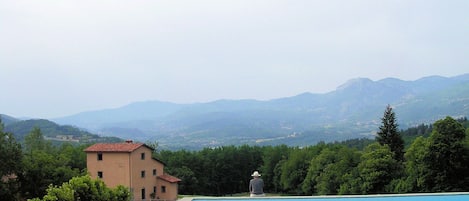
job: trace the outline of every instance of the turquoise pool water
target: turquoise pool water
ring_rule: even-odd
[[[293,197],[273,197],[251,198],[222,198],[224,197],[216,198],[195,198],[191,201],[260,201],[264,200],[275,201],[376,201],[438,201],[469,201],[469,194],[433,194],[411,195],[402,195],[364,196],[322,196],[300,197],[297,198]]]

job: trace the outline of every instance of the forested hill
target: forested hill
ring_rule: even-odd
[[[1,119],[3,124],[7,125],[15,122],[20,121],[20,120],[10,116],[4,114],[0,114],[0,119]]]
[[[405,81],[393,78],[389,78],[376,81],[365,78],[352,79],[331,92],[322,94],[305,93],[294,96],[265,101],[251,100],[220,100],[206,103],[178,104],[158,101],[136,102],[119,108],[85,112],[53,120],[58,123],[73,125],[84,128],[97,133],[144,141],[158,141],[163,148],[198,148],[245,144],[254,145],[272,145],[283,144],[299,146],[311,145],[321,141],[326,142],[365,137],[372,137],[378,127],[379,120],[385,108],[389,104],[395,109],[398,123],[401,129],[425,123],[431,123],[446,116],[459,117],[469,116],[469,74],[452,77],[431,76],[412,81]]]
[[[109,142],[118,142],[123,140],[116,137],[102,137],[69,125],[59,125],[51,121],[43,119],[31,120],[14,120],[6,118],[2,114],[2,121],[5,125],[4,131],[7,132],[12,133],[18,141],[22,141],[26,135],[27,135],[35,128],[39,128],[41,132],[46,139],[58,141],[65,141],[83,143],[96,142],[100,142],[104,141]]]

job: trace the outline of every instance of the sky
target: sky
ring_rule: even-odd
[[[332,91],[350,79],[361,77],[376,80],[391,77],[406,80],[416,80],[423,77],[434,75],[449,77],[469,73],[469,1],[465,0],[277,0],[166,0],[75,0],[0,0],[0,113],[16,117],[53,118],[75,114],[80,112],[120,107],[133,102],[157,100],[178,103],[208,102],[223,99],[247,99],[266,100],[297,95],[304,92],[325,93]]]

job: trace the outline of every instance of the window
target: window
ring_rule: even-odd
[[[102,179],[103,177],[103,172],[102,171],[98,171],[97,175],[99,176],[97,177]]]
[[[141,177],[144,178],[145,176],[145,171],[143,171],[145,170],[141,171]]]
[[[142,189],[141,190],[141,196],[142,200],[146,199],[145,194],[145,188],[144,188]]]
[[[166,186],[161,186],[161,192],[164,193],[166,192]]]
[[[153,188],[153,193],[155,193],[156,195],[157,187],[155,185]]]
[[[102,153],[98,153],[97,156],[97,160],[99,161],[103,160],[103,158]]]
[[[155,169],[153,169],[153,174],[154,176],[157,175],[157,170]]]
[[[145,153],[141,153],[141,160],[145,160]]]

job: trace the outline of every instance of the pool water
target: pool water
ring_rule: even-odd
[[[221,197],[217,198],[195,198],[191,201],[260,201],[264,199],[268,199],[270,201],[376,201],[438,201],[469,201],[469,193],[464,193],[462,194],[426,194],[398,195],[383,195],[361,196],[322,196],[300,197],[273,197],[251,198],[248,197],[244,198],[225,198]]]

